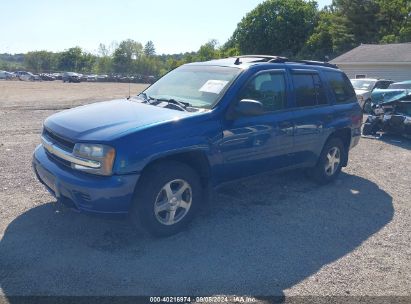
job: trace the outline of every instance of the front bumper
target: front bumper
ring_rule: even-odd
[[[104,176],[94,175],[76,171],[62,164],[57,163],[52,157],[48,155],[41,144],[36,149],[33,156],[33,168],[36,175],[40,182],[45,185],[48,191],[62,203],[77,210],[91,213],[114,214],[126,214],[130,209],[134,194],[135,187],[140,176],[139,174]]]

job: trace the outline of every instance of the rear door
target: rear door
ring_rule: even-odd
[[[295,108],[294,115],[295,130],[294,133],[294,139],[295,159],[296,163],[301,163],[314,164],[322,150],[322,144],[328,135],[327,127],[334,118],[333,110],[328,103],[329,98],[319,74],[317,70],[295,69],[291,69],[290,73],[294,89]]]

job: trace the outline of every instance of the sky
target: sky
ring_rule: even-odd
[[[140,42],[144,45],[147,41],[152,40],[155,45],[157,54],[168,54],[197,51],[201,45],[212,39],[216,39],[222,44],[228,40],[243,17],[264,0],[209,0],[205,1],[191,0],[116,0],[38,0],[34,1],[16,0],[0,0],[0,13],[2,21],[0,28],[0,53],[23,53],[36,50],[61,51],[78,45],[88,52],[97,53],[99,42],[109,45],[114,41],[119,42],[129,38]],[[320,8],[331,3],[331,0],[317,0]]]

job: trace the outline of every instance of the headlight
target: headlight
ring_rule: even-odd
[[[407,116],[406,117],[404,121],[405,124],[411,124],[411,117]]]
[[[115,149],[111,147],[106,145],[96,144],[89,144],[79,143],[75,145],[73,151],[73,155],[80,158],[93,161],[95,163],[99,163],[100,165],[97,169],[95,166],[91,167],[84,166],[76,164],[72,164],[72,168],[78,170],[94,174],[103,175],[107,176],[112,174],[112,172],[115,156]]]

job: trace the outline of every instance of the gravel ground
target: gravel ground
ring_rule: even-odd
[[[110,220],[86,216],[66,210],[56,210],[54,200],[36,180],[31,169],[31,155],[39,140],[42,120],[60,109],[97,100],[125,97],[128,92],[128,85],[114,84],[79,84],[0,82],[0,292],[7,296],[22,295],[229,295],[284,295],[288,296],[325,295],[411,296],[411,143],[403,139],[387,137],[383,140],[363,139],[351,153],[349,165],[335,184],[320,187],[304,177],[299,171],[278,175],[271,173],[226,185],[215,193],[208,208],[194,221],[187,231],[166,239],[155,239],[138,230],[134,230],[126,220]],[[142,90],[141,86],[133,85],[132,92]]]

